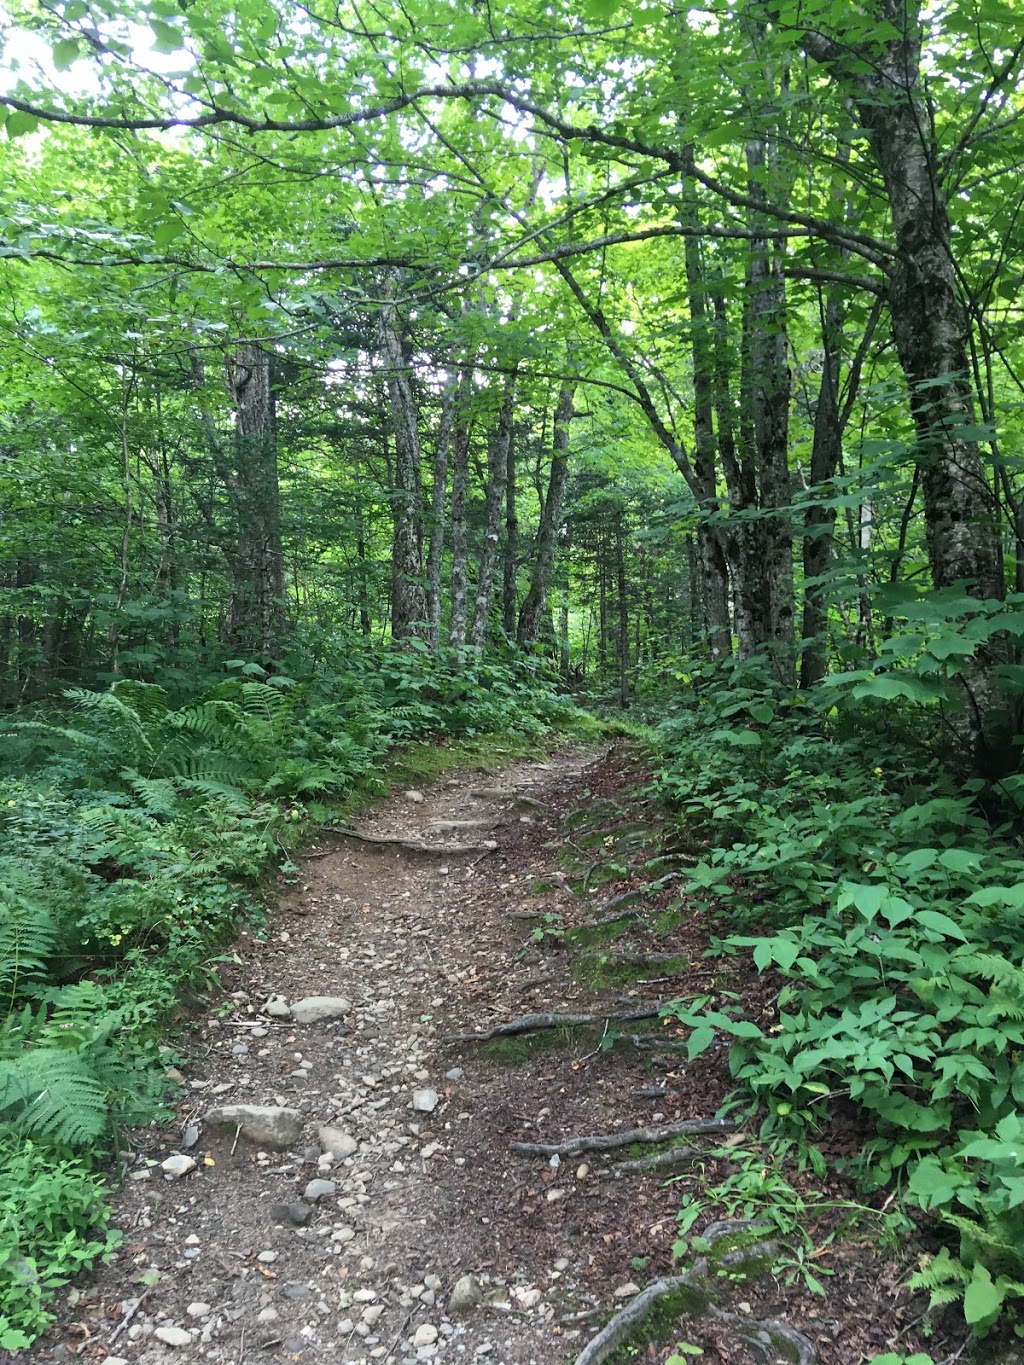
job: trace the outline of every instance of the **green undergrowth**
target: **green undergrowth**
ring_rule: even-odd
[[[100,693],[74,689],[55,703],[16,713],[2,725],[0,756],[0,1350],[22,1347],[46,1326],[51,1296],[74,1272],[107,1254],[113,1244],[104,1182],[123,1128],[159,1117],[170,1087],[165,1040],[183,1020],[182,998],[218,989],[218,961],[230,957],[240,925],[261,932],[264,900],[275,876],[295,872],[293,858],[321,824],[347,818],[392,786],[424,782],[455,767],[486,769],[563,738],[594,738],[595,727],[542,676],[477,659],[366,651],[329,676],[297,678],[244,663],[206,692],[176,705],[160,686],[125,679]]]
[[[903,1206],[932,1216],[944,1245],[914,1279],[936,1308],[959,1300],[972,1332],[983,1336],[1000,1317],[1014,1325],[1024,1288],[1024,783],[1020,777],[963,780],[942,765],[932,742],[951,699],[934,685],[940,662],[923,655],[921,688],[894,669],[861,695],[833,686],[802,694],[780,686],[751,666],[715,680],[700,678],[659,730],[657,788],[705,851],[683,888],[688,901],[709,911],[728,936],[713,940],[712,954],[747,956],[777,980],[779,992],[771,1015],[746,1017],[741,996],[718,992],[678,999],[667,1011],[689,1030],[689,1056],[695,1059],[719,1036],[731,1040],[730,1066],[740,1105],[759,1118],[766,1151],[785,1149],[792,1164],[824,1176],[829,1125],[838,1106],[859,1111],[863,1137],[856,1155],[839,1163],[869,1196],[896,1192]],[[715,1188],[702,1195],[703,1208],[715,1208]]]

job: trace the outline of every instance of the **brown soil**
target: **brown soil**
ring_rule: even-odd
[[[635,903],[642,917],[614,927],[616,950],[677,954],[680,961],[596,987],[594,950],[568,944],[559,931],[600,916],[600,905],[640,884],[638,826],[656,838],[660,813],[634,791],[644,774],[625,750],[600,755],[572,750],[485,776],[466,772],[424,789],[422,802],[398,793],[361,819],[360,833],[447,842],[497,840],[494,851],[446,856],[326,834],[272,914],[264,942],[244,935],[226,999],[198,1023],[185,1048],[176,1124],[136,1132],[116,1210],[125,1244],[113,1262],[78,1284],[61,1308],[60,1328],[21,1358],[35,1362],[120,1358],[143,1365],[203,1360],[228,1365],[453,1361],[500,1365],[565,1365],[631,1291],[674,1269],[671,1251],[681,1199],[734,1169],[727,1158],[706,1159],[673,1184],[661,1173],[610,1178],[610,1167],[638,1151],[570,1157],[559,1164],[510,1152],[511,1140],[548,1142],[715,1114],[731,1088],[723,1044],[691,1063],[670,1045],[686,1035],[655,1023],[613,1027],[549,1031],[499,1045],[449,1044],[444,1038],[535,1012],[616,1012],[685,995],[737,991],[755,1016],[770,1011],[778,985],[740,962],[705,959],[709,924],[692,915],[674,927],[658,915],[680,900],[675,882]],[[872,1243],[870,1236],[812,1253],[827,1297],[811,1294],[783,1257],[776,1274],[738,1285],[726,1296],[733,1311],[798,1327],[815,1344],[822,1365],[854,1365],[886,1349],[945,1351],[922,1342],[912,1324],[924,1308],[904,1290],[909,1269]],[[203,1130],[206,1108],[229,1101],[299,1108],[308,1126],[295,1150],[262,1153],[244,1140]],[[732,1332],[705,1319],[661,1323],[664,1340],[639,1345],[629,1358],[663,1363],[679,1339],[701,1344],[710,1363],[754,1360]],[[346,995],[353,1005],[345,1020],[302,1026],[266,1016],[263,1006],[273,996]],[[338,1188],[314,1206],[306,1226],[282,1224],[279,1206],[299,1200],[309,1179],[326,1175]],[[355,1154],[324,1170],[314,1124],[342,1127],[361,1144]],[[447,1297],[461,1276],[475,1274],[486,1300],[468,1314],[446,1317]],[[167,1179],[158,1164],[188,1143],[198,1169],[179,1180]],[[413,1110],[413,1090],[430,1088],[440,1097],[432,1113]],[[487,826],[432,832],[430,822],[476,820]],[[190,1333],[184,1345],[166,1345],[155,1333],[171,1327]],[[837,1152],[854,1141],[848,1124],[836,1125]],[[829,1229],[825,1220],[808,1229],[820,1248]]]

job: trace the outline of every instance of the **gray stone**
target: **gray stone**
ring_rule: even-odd
[[[201,1301],[197,1301],[189,1304],[186,1309],[187,1315],[194,1318],[201,1318],[209,1315],[211,1311],[211,1304]]]
[[[417,1328],[412,1340],[414,1347],[419,1348],[432,1345],[438,1340],[438,1331],[436,1327],[428,1323],[423,1323]]]
[[[453,1081],[460,1081],[464,1076],[464,1070],[460,1067],[455,1067],[445,1073],[446,1079]]]
[[[182,1154],[174,1154],[161,1163],[161,1168],[164,1173],[173,1179],[178,1179],[195,1170],[197,1165],[196,1161],[192,1157]]]
[[[263,1007],[263,1013],[273,1018],[287,1019],[291,1017],[291,1010],[283,996],[277,995],[270,998]]]
[[[352,1012],[352,1002],[344,997],[326,996],[313,996],[293,1003],[290,1010],[291,1016],[298,1024],[309,1024],[343,1017]]]
[[[416,1112],[431,1113],[435,1109],[440,1101],[440,1097],[436,1091],[428,1088],[418,1089],[413,1092],[412,1107]]]
[[[179,1347],[190,1345],[192,1341],[191,1334],[186,1330],[172,1326],[157,1327],[153,1334],[157,1339],[170,1346]]]
[[[250,1141],[275,1150],[286,1150],[295,1145],[301,1134],[303,1123],[303,1115],[296,1109],[278,1106],[265,1106],[249,1104],[230,1104],[214,1107],[207,1112],[204,1122],[214,1129],[240,1129],[243,1136]]]
[[[182,1146],[186,1149],[190,1149],[196,1145],[199,1139],[200,1131],[197,1125],[191,1124],[184,1129],[182,1141]]]
[[[324,1179],[312,1179],[306,1185],[303,1192],[303,1199],[314,1203],[321,1199],[335,1194],[337,1190],[336,1182]]]
[[[349,1134],[338,1128],[328,1125],[318,1125],[317,1134],[325,1153],[337,1159],[343,1159],[354,1154],[358,1149],[359,1145],[356,1139]]]
[[[257,1317],[257,1323],[271,1323],[279,1320],[279,1314],[277,1310],[270,1305],[260,1311]]]
[[[274,1204],[271,1209],[272,1221],[279,1224],[289,1224],[300,1227],[304,1226],[308,1223],[313,1211],[310,1205],[302,1201],[290,1201],[292,1202]]]
[[[425,798],[422,792],[416,789],[409,789],[404,792],[405,798],[415,804],[419,804],[423,802]]]
[[[483,1290],[477,1278],[471,1274],[466,1274],[459,1279],[454,1286],[448,1301],[447,1311],[451,1316],[470,1313],[483,1301]]]

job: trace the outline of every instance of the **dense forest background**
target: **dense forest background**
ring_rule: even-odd
[[[793,981],[782,1029],[756,1038],[734,1017],[680,1005],[699,1052],[712,1028],[736,1035],[735,1073],[778,1132],[810,1149],[821,1108],[840,1091],[876,1117],[879,1135],[858,1159],[867,1185],[897,1182],[955,1232],[931,1273],[938,1300],[966,1293],[967,1322],[982,1332],[1024,1288],[1019,1233],[1024,984],[1019,853],[1024,622],[1024,225],[1020,209],[1023,17],[1007,0],[920,7],[908,0],[748,0],[696,9],[651,3],[275,4],[268,0],[50,0],[10,6],[0,99],[5,196],[0,226],[0,703],[5,709],[0,980],[11,1007],[0,1037],[0,1112],[90,1190],[89,1148],[145,1102],[159,1019],[239,916],[244,893],[301,828],[304,806],[347,793],[396,743],[577,724],[567,693],[664,722],[652,741],[662,792],[706,849],[690,887],[759,935],[735,942]],[[45,1319],[42,1273],[5,1310],[11,1345]],[[11,1255],[37,1255],[8,1227]],[[29,1181],[10,1146],[9,1178]]]

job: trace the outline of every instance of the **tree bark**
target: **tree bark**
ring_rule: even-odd
[[[502,402],[496,426],[488,443],[488,466],[485,499],[485,534],[478,565],[477,589],[470,642],[475,649],[482,649],[487,640],[494,577],[498,559],[501,516],[505,496],[510,444],[512,440],[516,383],[516,377],[513,373],[506,380]]]
[[[547,493],[544,501],[529,589],[520,609],[516,637],[520,646],[529,647],[537,642],[541,623],[547,608],[547,599],[551,583],[568,478],[569,461],[570,425],[574,415],[575,382],[565,381],[561,386],[553,420],[552,456]]]
[[[435,444],[430,520],[430,539],[426,569],[427,616],[430,645],[435,649],[439,647],[442,598],[441,573],[445,534],[449,456],[452,443],[459,383],[459,373],[453,370],[444,387]]]
[[[880,47],[874,43],[869,59],[856,48],[818,32],[805,34],[804,45],[810,55],[830,68],[852,95],[885,185],[897,247],[888,292],[894,340],[910,392],[910,404],[916,430],[926,522],[926,540],[933,582],[938,589],[966,579],[976,596],[1002,599],[1005,591],[994,502],[976,440],[969,433],[975,422],[968,356],[967,321],[959,299],[947,206],[938,178],[934,139],[921,81],[922,21],[914,0],[873,0],[868,10],[899,33]]]
[[[395,451],[395,461],[392,491],[393,526],[392,573],[392,638],[397,641],[412,637],[422,638],[429,634],[422,548],[423,540],[423,515],[418,412],[411,381],[411,371],[403,348],[397,309],[389,302],[380,312],[378,326],[381,349],[386,368],[386,385],[391,413]],[[392,272],[385,287],[386,298],[393,298],[397,290],[397,280]]]
[[[228,609],[226,633],[234,647],[257,653],[265,660],[273,658],[277,650],[284,590],[284,571],[271,354],[256,343],[241,343],[227,359],[225,380],[235,409],[235,470],[229,488],[238,523],[237,549],[232,557],[233,590]]]
[[[469,404],[472,387],[472,369],[464,369],[460,374],[456,402],[452,473],[451,510],[452,565],[451,574],[449,644],[457,649],[465,645],[468,619],[468,534],[466,516],[469,470],[469,451],[471,434]]]
[[[513,640],[516,634],[518,602],[518,521],[516,491],[516,444],[514,439],[510,439],[507,448],[505,538],[503,554],[503,572],[502,613],[503,629],[506,639]]]

